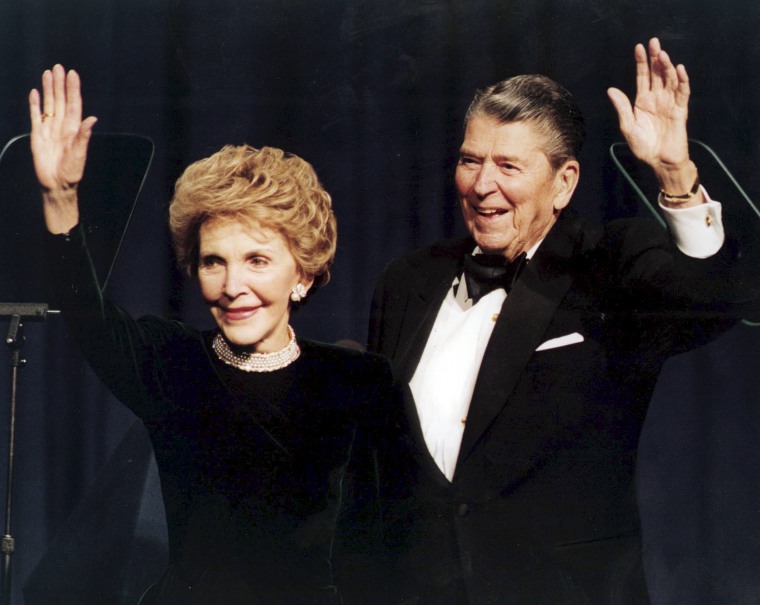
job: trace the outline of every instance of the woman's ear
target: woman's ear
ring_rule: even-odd
[[[310,290],[314,282],[314,277],[312,276],[309,277],[303,276],[302,275],[298,282],[300,283],[305,287],[307,291]]]
[[[298,281],[291,290],[290,298],[292,302],[300,302],[306,297],[314,281],[313,277],[308,278],[301,276]]]

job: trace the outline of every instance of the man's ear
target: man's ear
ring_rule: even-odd
[[[559,212],[568,205],[578,183],[580,168],[578,161],[574,160],[568,160],[555,172],[555,180],[556,192],[553,204],[555,212]]]

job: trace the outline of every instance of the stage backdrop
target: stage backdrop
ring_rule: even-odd
[[[228,143],[278,146],[310,159],[333,198],[341,235],[333,280],[295,319],[297,333],[329,342],[347,338],[363,342],[374,279],[387,261],[401,252],[464,231],[452,196],[451,175],[461,135],[462,115],[474,89],[517,73],[541,72],[563,83],[576,95],[588,121],[588,142],[582,154],[581,184],[573,203],[584,214],[607,219],[637,212],[608,158],[607,147],[621,137],[604,89],[611,85],[633,91],[633,44],[656,34],[676,61],[686,63],[692,80],[690,134],[714,146],[754,198],[759,198],[760,58],[760,7],[752,0],[554,0],[6,0],[0,4],[0,132],[3,141],[28,130],[26,93],[56,61],[82,74],[85,113],[99,116],[98,132],[136,132],[154,139],[156,155],[107,292],[133,314],[158,313],[209,325],[193,284],[184,280],[173,263],[164,219],[173,184],[183,167]],[[29,580],[30,603],[42,603],[45,590],[76,582],[62,603],[128,603],[165,557],[154,472],[135,418],[110,397],[78,356],[59,317],[31,327],[20,388],[13,533],[17,540],[13,574],[13,603],[22,604],[22,587]],[[673,360],[661,382],[647,422],[639,461],[648,575],[655,603],[741,604],[760,600],[760,475],[758,389],[760,330],[739,326],[708,347]],[[0,371],[0,420],[6,420],[10,371]],[[0,221],[7,204],[34,203],[0,196]],[[66,572],[66,560],[77,560],[77,574]],[[106,527],[124,541],[102,539]]]

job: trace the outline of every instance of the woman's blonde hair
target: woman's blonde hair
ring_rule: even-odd
[[[228,145],[209,157],[191,164],[177,180],[169,211],[169,224],[178,262],[191,275],[197,275],[200,226],[209,218],[224,217],[238,218],[243,221],[255,221],[262,227],[274,230],[283,235],[303,275],[314,280],[313,288],[328,283],[336,247],[337,229],[329,194],[322,187],[312,166],[299,157],[276,148],[266,147],[257,149],[247,145],[235,146]]]

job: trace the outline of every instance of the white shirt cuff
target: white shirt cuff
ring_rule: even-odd
[[[723,244],[725,237],[722,219],[722,208],[720,203],[710,199],[705,189],[701,188],[707,202],[698,206],[684,208],[669,208],[664,206],[659,199],[659,204],[676,246],[686,255],[695,258],[707,258],[717,253]]]

